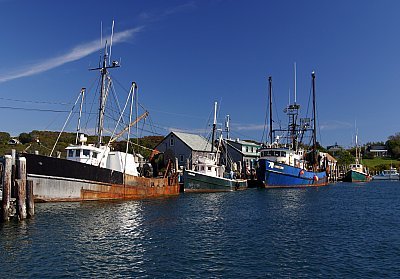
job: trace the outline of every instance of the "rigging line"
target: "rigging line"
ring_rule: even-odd
[[[64,105],[71,105],[72,103],[53,102],[44,101],[40,101],[24,100],[15,99],[0,97],[0,100],[12,101],[17,102],[29,103],[46,104]]]
[[[7,109],[18,110],[31,111],[46,112],[63,113],[69,112],[70,111],[64,110],[60,110],[44,109],[26,108],[18,107],[4,106],[0,106],[0,109]]]
[[[268,106],[267,104],[267,108],[265,111],[265,116],[264,125],[261,141],[262,144],[264,141],[264,137],[266,130],[268,114]],[[269,100],[270,98],[268,93],[267,95],[268,95],[267,99],[267,103],[268,105],[269,104]],[[269,127],[269,129],[272,129],[272,127]]]
[[[183,114],[179,113],[169,112],[161,110],[153,109],[148,109],[146,110],[151,111],[165,114],[177,116],[188,118],[199,119],[204,121],[205,118],[204,117],[196,116],[188,114]],[[145,109],[141,104],[138,105]]]
[[[276,102],[275,95],[274,93],[272,97],[273,99],[274,111],[278,122],[277,122],[279,126],[280,129],[282,129],[282,123],[279,117],[279,114],[277,112],[277,107]],[[275,122],[274,120],[273,122]]]
[[[92,97],[91,104],[89,111],[89,115],[91,115],[93,110],[94,102],[95,104],[95,99],[98,95],[98,93],[100,85],[100,77],[98,77],[93,81],[92,85],[88,91],[89,93],[91,89],[94,88],[94,85],[97,84],[96,88],[94,92],[96,93],[91,95],[94,97]],[[85,131],[87,128],[90,120],[93,120],[89,117],[87,117],[85,125]],[[97,111],[96,113],[92,113],[96,115],[97,115]],[[89,95],[89,94],[90,93],[86,94]],[[86,100],[88,99],[87,97]],[[85,106],[86,108],[86,105]]]

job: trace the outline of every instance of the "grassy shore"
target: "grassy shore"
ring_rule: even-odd
[[[362,160],[362,164],[368,167],[370,171],[381,171],[385,169],[390,169],[391,166],[398,169],[400,166],[400,161],[395,159],[387,158],[375,158],[373,159],[364,159]]]

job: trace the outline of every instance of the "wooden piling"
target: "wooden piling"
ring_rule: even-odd
[[[17,215],[20,221],[21,220],[26,219],[27,215],[26,208],[26,158],[22,157],[18,159],[18,169],[17,176],[15,177],[19,178],[15,180],[16,184],[17,196],[16,194],[17,202]]]
[[[5,155],[4,165],[3,170],[4,170],[3,179],[3,189],[2,198],[1,217],[1,221],[8,221],[9,219],[10,204],[11,196],[11,181],[12,173],[11,175],[12,167],[12,157],[9,155]]]
[[[26,203],[27,213],[27,217],[30,218],[34,216],[34,205],[33,186],[33,181],[31,180],[27,180],[26,189]]]

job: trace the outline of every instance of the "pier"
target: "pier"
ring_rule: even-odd
[[[2,187],[1,203],[0,222],[6,222],[14,219],[22,221],[24,219],[33,217],[35,212],[34,208],[33,181],[27,180],[26,169],[26,158],[15,158],[15,152],[11,155],[6,155],[1,158],[1,179]]]

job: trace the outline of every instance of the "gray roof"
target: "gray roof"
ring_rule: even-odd
[[[207,139],[202,136],[194,134],[185,133],[181,132],[171,132],[180,139],[193,150],[198,151],[211,151],[211,143],[207,141]]]

